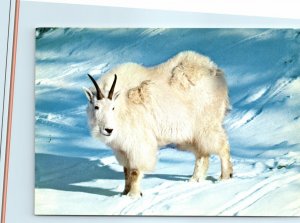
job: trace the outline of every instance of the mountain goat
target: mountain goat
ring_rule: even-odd
[[[222,122],[229,105],[227,85],[223,73],[209,58],[192,51],[187,51],[180,53],[162,64],[148,68],[132,63],[123,64],[107,73],[97,82],[90,76],[96,90],[85,88],[85,92],[89,101],[87,109],[88,119],[92,135],[100,140],[113,149],[119,163],[124,167],[125,185],[124,194],[134,197],[142,195],[140,191],[140,182],[144,172],[153,170],[155,166],[158,148],[168,144],[176,144],[179,149],[191,151],[196,157],[194,171],[190,181],[199,181],[204,178],[208,168],[210,154],[218,154],[221,160],[221,179],[227,179],[232,177],[232,165],[230,159],[230,152],[228,140]]]

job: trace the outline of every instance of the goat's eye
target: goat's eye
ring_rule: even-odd
[[[93,107],[97,110],[100,108],[97,106]]]

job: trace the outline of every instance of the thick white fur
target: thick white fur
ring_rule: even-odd
[[[221,157],[222,165],[222,177],[227,179],[232,172],[229,151],[229,147],[226,134],[222,126],[222,122],[228,106],[228,91],[223,72],[208,58],[195,52],[187,51],[178,54],[164,63],[157,66],[148,68],[132,63],[122,64],[103,76],[98,82],[100,89],[107,95],[116,73],[118,79],[115,88],[115,93],[119,93],[119,97],[111,102],[115,109],[108,119],[99,122],[99,114],[93,109],[94,104],[90,103],[88,110],[89,121],[93,135],[97,137],[113,149],[120,164],[131,169],[137,169],[143,172],[153,170],[155,166],[157,150],[161,146],[172,143],[177,144],[180,149],[188,150],[194,153],[196,157],[195,171],[192,179],[197,181],[204,176],[208,165],[208,158],[210,154],[217,154]],[[103,136],[98,129],[104,128],[106,124],[114,129],[111,136]],[[107,106],[103,98],[99,103],[93,100],[101,106]]]

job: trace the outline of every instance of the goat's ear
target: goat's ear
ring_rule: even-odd
[[[93,94],[88,88],[84,87],[82,87],[82,89],[84,92],[89,102],[92,103],[93,99]]]
[[[115,93],[113,97],[114,101],[115,100],[119,97],[120,93],[120,91],[119,91]]]

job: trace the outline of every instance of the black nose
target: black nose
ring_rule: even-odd
[[[110,134],[112,133],[113,129],[105,128],[105,131]]]

